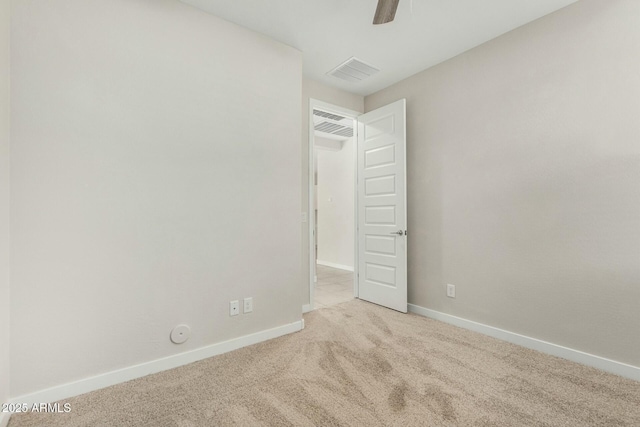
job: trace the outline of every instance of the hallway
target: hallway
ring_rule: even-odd
[[[353,272],[321,265],[317,265],[317,281],[315,290],[314,309],[316,309],[334,305],[354,299],[353,286]]]

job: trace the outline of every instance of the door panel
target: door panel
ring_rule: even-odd
[[[359,298],[403,312],[407,313],[407,282],[406,211],[406,105],[404,99],[358,117],[358,268],[359,272],[358,283]]]

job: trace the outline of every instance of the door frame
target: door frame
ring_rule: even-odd
[[[308,133],[308,146],[309,154],[308,159],[309,163],[308,174],[308,202],[307,209],[309,245],[309,275],[308,279],[309,283],[309,303],[303,306],[303,314],[313,310],[314,300],[316,271],[315,246],[315,238],[314,234],[315,226],[315,218],[314,203],[315,197],[314,174],[314,163],[315,153],[314,148],[315,130],[313,124],[313,111],[316,109],[331,113],[334,113],[354,120],[354,131],[352,147],[354,151],[354,181],[352,185],[354,193],[354,265],[353,284],[354,298],[358,297],[358,212],[358,195],[357,190],[358,176],[357,163],[358,165],[357,118],[364,113],[333,105],[310,97],[308,113],[309,120]]]

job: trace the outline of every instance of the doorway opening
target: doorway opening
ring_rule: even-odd
[[[357,286],[356,184],[357,180],[357,118],[360,113],[311,99],[309,121],[309,202],[310,276],[309,280],[310,292],[310,304],[305,311],[330,306],[351,300],[358,295]]]
[[[341,267],[353,265],[352,283],[353,297],[406,313],[408,308],[407,299],[407,209],[406,186],[406,99],[401,99],[363,114],[311,99],[309,113],[309,269],[309,303],[303,307],[303,313],[313,310],[316,302],[323,306],[336,302],[337,296],[322,298],[333,289],[318,291],[317,280],[323,277],[329,279],[321,285],[342,284],[348,285],[349,271]],[[323,250],[323,234],[331,229],[323,230],[322,208],[321,203],[333,203],[334,199],[331,192],[327,193],[315,186],[316,182],[322,186],[323,166],[315,159],[323,159],[318,153],[321,132],[347,135],[347,122],[352,124],[351,149],[347,148],[345,152],[352,152],[353,180],[350,184],[348,178],[338,181],[344,188],[333,190],[337,194],[342,191],[350,191],[353,197],[353,228],[342,230],[343,234],[353,236],[353,257],[351,262],[331,261]],[[351,221],[347,215],[336,223],[344,225]],[[336,149],[337,141],[329,139],[325,144]],[[347,296],[342,287],[334,286],[333,290]],[[340,146],[342,150],[345,141],[338,141]],[[325,270],[326,267],[346,271]],[[317,267],[318,260],[326,265]],[[329,120],[321,120],[315,116]]]

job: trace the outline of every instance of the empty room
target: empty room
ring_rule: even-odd
[[[0,0],[0,427],[182,426],[640,426],[640,0]]]

